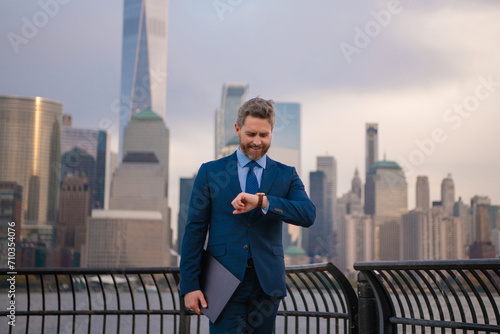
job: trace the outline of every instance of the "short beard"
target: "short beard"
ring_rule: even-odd
[[[270,147],[270,145],[264,146],[265,145],[261,145],[262,149],[261,154],[253,153],[251,153],[250,148],[254,145],[243,145],[240,141],[240,147],[242,152],[250,159],[256,161],[263,157],[266,154]]]

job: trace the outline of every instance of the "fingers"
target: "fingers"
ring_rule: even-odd
[[[233,207],[237,210],[240,210],[244,208],[245,206],[244,201],[243,203],[244,198],[245,197],[241,195],[243,194],[239,194],[231,203]]]
[[[241,193],[237,195],[237,196],[231,203],[234,209],[233,214],[240,214],[246,212],[245,209],[246,204],[245,197],[245,193]]]
[[[185,305],[188,309],[192,309],[193,310],[199,315],[201,314],[200,306],[200,302],[202,307],[207,308],[207,304],[203,294],[199,289],[195,291],[190,292],[184,296]]]
[[[205,308],[209,307],[208,306],[203,294],[201,294],[200,302],[202,307]]]
[[[256,207],[258,202],[258,197],[255,195],[250,194],[241,192],[243,193],[238,194],[234,200],[231,203],[234,209],[233,214],[239,214],[244,213],[250,211]]]

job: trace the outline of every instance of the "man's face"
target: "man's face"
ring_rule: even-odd
[[[235,125],[236,133],[239,138],[240,149],[250,160],[258,160],[267,152],[270,147],[272,135],[272,130],[271,125],[268,119],[257,118],[250,116],[246,116],[243,126],[240,128],[236,123]]]

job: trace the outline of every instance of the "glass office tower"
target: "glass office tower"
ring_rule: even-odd
[[[371,215],[374,226],[374,259],[378,261],[391,260],[399,260],[400,250],[400,237],[401,215],[407,212],[407,185],[404,173],[402,169],[396,162],[383,160],[375,163],[370,167],[367,177],[365,188],[365,214]]]
[[[276,123],[273,130],[271,147],[268,154],[271,158],[287,165],[294,166],[300,175],[300,151],[301,131],[300,120],[301,106],[299,103],[281,102],[275,102]]]
[[[236,136],[235,130],[235,126],[238,110],[245,100],[246,95],[248,91],[248,84],[244,83],[226,83],[223,87],[221,102],[221,107],[216,111],[215,124],[215,159],[220,158],[222,149]]]
[[[23,188],[23,198],[22,209],[25,222],[29,225],[53,225],[57,220],[59,196],[61,141],[62,103],[38,97],[0,96],[0,181],[16,182]]]
[[[122,154],[123,133],[126,126],[133,115],[145,109],[151,109],[165,121],[166,113],[167,51],[167,30],[168,0],[124,0],[123,42],[122,48],[121,83],[120,114],[120,158]]]
[[[92,191],[90,200],[91,208],[104,208],[106,184],[106,165],[107,155],[110,144],[110,138],[107,132],[102,130],[80,129],[67,127],[63,127],[61,144],[62,148],[61,153],[61,184],[68,173],[81,175],[81,172],[85,173]]]

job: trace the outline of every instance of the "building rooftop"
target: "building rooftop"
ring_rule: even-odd
[[[373,164],[370,168],[369,173],[375,173],[376,170],[380,168],[391,169],[401,169],[401,168],[397,163],[393,161],[388,161],[384,160],[382,161],[378,161]]]
[[[156,156],[154,152],[128,152],[123,160],[123,162],[140,163],[158,163],[159,161]]]
[[[138,120],[162,120],[162,118],[151,110],[152,109],[145,109],[140,112],[132,116],[131,119]]]

